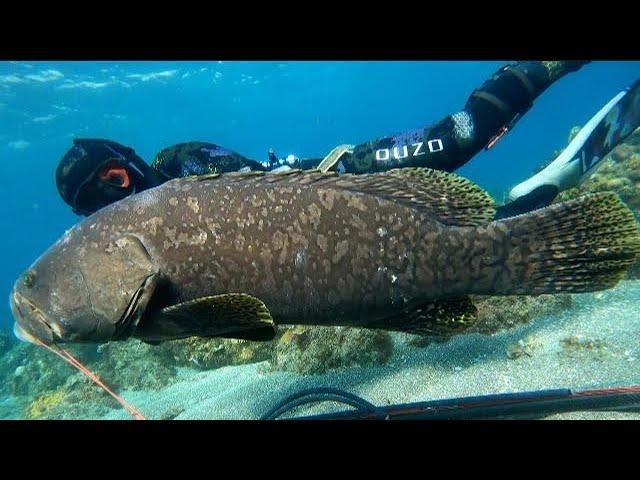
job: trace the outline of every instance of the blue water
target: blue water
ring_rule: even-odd
[[[69,227],[79,220],[59,198],[54,181],[54,169],[74,137],[103,137],[131,146],[148,162],[160,149],[175,143],[192,140],[213,141],[254,159],[265,160],[269,146],[282,156],[292,152],[300,157],[322,157],[338,143],[355,144],[388,134],[424,126],[462,109],[469,94],[505,62],[183,62],[0,62],[0,150],[3,184],[0,193],[0,217],[5,221],[0,246],[4,260],[0,266],[0,295],[8,295],[15,278]],[[493,192],[502,190],[524,179],[555,150],[565,146],[570,128],[587,120],[611,97],[640,77],[640,62],[595,62],[560,80],[538,99],[534,107],[508,136],[489,152],[483,152],[459,172]],[[11,315],[6,302],[0,318],[0,325],[9,325]]]

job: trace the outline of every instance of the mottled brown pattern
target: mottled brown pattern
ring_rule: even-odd
[[[60,271],[59,263],[68,257],[64,267],[71,272],[88,264],[97,272],[88,284],[100,297],[100,305],[117,305],[132,298],[130,282],[151,274],[164,289],[154,301],[185,301],[225,293],[247,293],[263,301],[277,323],[368,326],[382,328],[401,328],[402,313],[417,322],[444,313],[446,328],[465,323],[460,320],[472,310],[463,297],[468,294],[523,294],[588,291],[612,286],[640,252],[640,235],[631,214],[614,195],[602,194],[579,199],[501,222],[487,222],[494,210],[489,198],[478,187],[461,178],[440,172],[407,169],[380,174],[356,176],[294,172],[282,174],[233,174],[177,179],[106,208],[74,228],[39,265]],[[116,244],[126,234],[133,234],[136,255],[127,261],[128,250]],[[68,242],[74,249],[65,253],[63,243]],[[113,284],[126,279],[126,289]],[[114,309],[119,315],[124,306]]]
[[[542,252],[554,246],[553,239],[535,235],[536,227],[546,222],[552,226],[573,225],[574,219],[563,211],[564,221],[554,214],[536,212],[525,221],[495,222],[479,227],[446,227],[424,212],[372,195],[323,185],[323,180],[309,181],[309,177],[292,174],[282,176],[226,176],[187,182],[193,188],[186,189],[184,180],[174,181],[149,195],[157,197],[153,215],[173,219],[171,227],[164,227],[164,236],[157,238],[145,231],[139,232],[152,257],[173,284],[177,285],[183,300],[227,292],[247,292],[263,300],[279,320],[300,323],[325,323],[329,317],[333,323],[360,324],[372,320],[374,310],[386,313],[396,305],[454,294],[529,293],[527,277],[536,273],[529,259],[533,252]],[[196,276],[191,258],[202,258],[202,267]],[[135,224],[136,218],[125,221],[127,214],[113,221]],[[258,222],[260,218],[269,218],[268,230]],[[194,211],[195,198],[199,198],[200,212]],[[571,248],[561,236],[562,247]],[[522,238],[513,246],[512,238]]]

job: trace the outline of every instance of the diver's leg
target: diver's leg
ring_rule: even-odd
[[[531,108],[533,101],[553,83],[568,73],[579,70],[587,61],[527,61],[512,64],[502,67],[478,89],[471,94],[463,111],[450,115],[434,125],[371,141],[355,146],[353,150],[340,156],[330,168],[342,173],[364,173],[380,171],[401,167],[416,166],[452,171],[462,166],[485,147],[489,148],[514,125],[517,120]],[[299,168],[312,168],[320,164],[320,159],[307,159],[301,161]]]
[[[509,202],[498,209],[497,218],[501,218],[518,215],[550,204],[561,191],[578,186],[580,182],[592,174],[606,156],[640,126],[640,79],[628,89],[619,93],[613,98],[583,127],[560,155],[541,171],[512,189],[509,195]]]

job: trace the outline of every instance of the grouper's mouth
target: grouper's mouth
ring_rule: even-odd
[[[26,342],[37,344],[43,343],[47,344],[51,344],[55,342],[56,338],[60,339],[60,336],[51,325],[56,325],[47,320],[46,315],[35,305],[18,292],[14,290],[10,297],[10,301],[11,309],[15,319],[13,331],[15,336],[19,339]]]
[[[100,378],[77,359],[73,355],[56,344],[56,340],[61,340],[62,335],[58,324],[47,321],[46,315],[34,304],[14,289],[10,296],[10,306],[15,319],[14,330],[16,337],[23,341],[36,344],[55,354],[72,366],[77,369],[109,394],[138,420],[146,419],[140,412],[102,382]]]

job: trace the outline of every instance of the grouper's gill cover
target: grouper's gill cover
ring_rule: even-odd
[[[363,326],[432,334],[453,334],[465,330],[476,318],[467,294],[495,295],[592,291],[613,286],[640,253],[640,233],[631,213],[614,194],[598,194],[574,200],[504,221],[492,222],[495,211],[491,198],[474,184],[455,175],[426,169],[404,169],[375,174],[354,176],[293,171],[280,174],[229,174],[177,179],[101,210],[77,227],[68,242],[74,248],[63,253],[57,245],[48,254],[67,258],[55,260],[54,270],[81,270],[90,293],[94,317],[113,326],[113,335],[134,335],[152,342],[192,335],[235,335],[231,324],[237,320],[246,331],[239,338],[268,338],[269,324],[280,323]],[[15,287],[46,311],[47,298],[33,299],[19,281]],[[57,284],[51,287],[63,296],[69,294]]]
[[[69,231],[40,257],[15,284],[11,302],[25,317],[20,324],[28,334],[35,328],[29,326],[29,314],[37,316],[37,325],[43,322],[55,333],[53,340],[84,342],[100,342],[131,334],[142,312],[134,311],[135,303],[144,300],[145,287],[149,289],[157,269],[152,264],[144,246],[136,235],[117,229],[111,224],[102,222],[100,216],[93,215]],[[121,210],[121,206],[114,205],[114,210]]]

